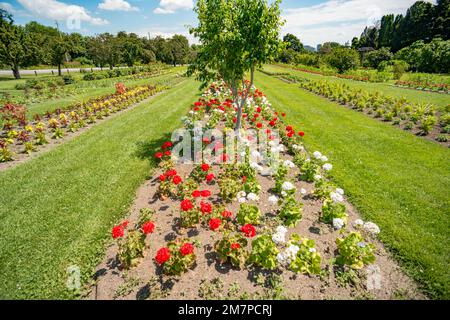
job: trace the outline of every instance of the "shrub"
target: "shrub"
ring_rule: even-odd
[[[273,241],[270,235],[262,235],[252,242],[252,250],[249,258],[249,262],[262,267],[269,270],[274,270],[277,266],[277,256],[279,251],[276,245]]]
[[[362,269],[364,266],[375,262],[375,257],[374,252],[375,248],[373,244],[366,243],[363,237],[357,232],[355,232],[350,234],[346,237],[342,239],[340,238],[336,239],[336,243],[338,248],[338,252],[339,254],[336,260],[336,264],[343,266],[348,266],[353,269]]]
[[[260,219],[261,213],[258,207],[250,204],[242,203],[240,207],[239,211],[236,217],[237,222],[242,225],[250,224],[257,225],[260,223]]]

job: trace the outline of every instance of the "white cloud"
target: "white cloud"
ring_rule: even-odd
[[[66,3],[54,0],[17,0],[23,7],[29,11],[35,16],[43,18],[56,20],[60,21],[64,20],[69,21],[74,20],[78,20],[81,22],[85,22],[89,23],[93,25],[104,25],[109,23],[104,19],[92,17],[86,9],[82,6],[66,4]]]
[[[153,12],[156,14],[172,14],[179,10],[188,10],[193,8],[193,0],[160,0],[159,8],[158,6]]]
[[[375,1],[371,0],[330,0],[326,2],[315,6],[289,9],[284,11],[283,18],[287,21],[282,31],[285,33],[292,33],[300,37],[303,43],[316,45],[328,41],[336,41],[342,43],[349,41],[355,36],[359,36],[367,25],[372,25],[381,18],[384,14],[397,14],[404,13],[417,0],[379,0]]]
[[[3,9],[9,12],[10,13],[14,13],[15,11],[14,7],[10,4],[5,2],[0,2],[0,9]]]
[[[135,7],[134,7],[129,3],[127,1],[121,0],[104,0],[103,2],[98,5],[98,8],[103,10],[116,11],[139,11],[139,8]]]
[[[189,33],[186,28],[174,26],[174,27],[156,26],[152,27],[141,29],[134,32],[135,33],[142,37],[147,37],[150,35],[151,38],[158,36],[165,38],[170,38],[176,34],[184,35],[189,41],[189,45],[195,44],[199,44],[199,40]]]

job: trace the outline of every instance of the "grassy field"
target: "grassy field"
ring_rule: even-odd
[[[185,114],[198,93],[198,84],[191,78],[180,85],[121,115],[96,126],[78,137],[31,161],[0,173],[0,248],[0,299],[19,298],[73,298],[75,293],[66,290],[66,270],[70,265],[80,266],[83,280],[90,280],[95,267],[104,254],[105,242],[109,241],[111,227],[125,216],[138,187],[151,173],[152,168],[151,159],[153,152],[173,129],[179,126],[181,116]]]
[[[313,79],[323,78],[330,81],[347,84],[354,88],[358,88],[370,92],[375,92],[377,91],[386,95],[399,98],[404,97],[410,101],[420,103],[429,103],[435,105],[441,110],[450,104],[450,95],[430,92],[426,92],[404,88],[395,87],[388,83],[378,83],[362,82],[351,80],[338,78],[330,76],[324,76],[307,73],[295,70],[272,65],[264,65],[264,70],[271,72],[287,72],[293,75],[303,76],[304,78]]]
[[[145,79],[127,79],[122,77],[118,78],[106,79],[90,81],[81,81],[82,75],[74,75],[74,78],[79,81],[66,87],[75,89],[79,93],[58,98],[51,99],[36,103],[31,103],[27,105],[30,120],[35,114],[45,113],[47,111],[52,111],[58,108],[63,108],[72,104],[88,100],[100,96],[115,93],[115,84],[121,81],[127,86],[136,86],[151,83],[151,84],[169,80],[171,78],[177,73],[181,73],[185,71],[186,67],[176,67],[165,70],[163,75],[153,77]],[[12,80],[7,77],[0,78],[0,92],[8,93],[13,96],[23,96],[24,91],[15,89],[15,85],[25,83],[26,79],[35,78],[50,78],[49,74],[42,76],[24,76],[24,78],[20,80]]]
[[[277,79],[258,72],[255,84],[266,94],[276,109],[287,114],[287,121],[306,132],[305,143],[311,151],[319,150],[328,156],[335,167],[333,171],[333,177],[337,184],[345,189],[349,198],[365,218],[378,223],[382,230],[380,237],[406,269],[420,284],[424,291],[434,298],[450,298],[450,273],[449,269],[450,243],[448,235],[450,216],[450,169],[448,165],[450,157],[450,150],[436,144],[375,120],[355,111],[339,107],[334,103],[305,91],[292,84],[287,84]],[[385,87],[388,90],[397,90],[400,94],[407,93],[412,94],[418,99],[425,99],[429,94]],[[368,85],[374,89],[383,85]],[[269,68],[272,72],[279,69]]]

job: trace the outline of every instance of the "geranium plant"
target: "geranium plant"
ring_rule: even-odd
[[[371,264],[375,262],[375,254],[374,256],[375,247],[374,245],[366,242],[360,233],[354,231],[344,238],[340,238],[336,239],[336,242],[338,249],[339,256],[335,259],[337,264],[343,266],[348,266],[353,269],[362,269],[366,265]]]
[[[266,269],[271,270],[275,269],[277,266],[277,256],[279,251],[276,245],[273,241],[271,235],[262,235],[252,242],[252,250],[249,257],[249,262],[255,265],[260,266]]]
[[[194,266],[196,260],[195,249],[196,244],[193,243],[188,240],[184,239],[183,240],[179,240],[167,243],[167,247],[159,249],[156,255],[155,260],[158,265],[162,266],[164,274],[174,276],[178,276],[186,272]]]
[[[236,217],[236,221],[241,225],[250,224],[256,225],[260,224],[260,220],[261,212],[257,206],[248,204],[246,203],[241,203],[239,211]]]
[[[248,241],[240,234],[230,234],[228,233],[224,235],[223,239],[216,242],[214,247],[222,263],[230,261],[233,266],[242,268],[244,266],[248,256],[248,253],[246,248]]]
[[[289,244],[296,245],[299,249],[294,259],[292,259],[288,269],[296,273],[300,273],[312,275],[313,274],[319,274],[321,271],[321,256],[317,251],[315,247],[315,242],[309,239],[303,238],[296,234],[292,234]]]
[[[289,227],[295,227],[302,217],[302,207],[303,205],[299,203],[292,197],[288,197],[284,202],[280,210],[279,214],[279,218],[282,220],[283,224]]]

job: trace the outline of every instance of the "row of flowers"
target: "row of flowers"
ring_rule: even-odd
[[[339,78],[363,82],[370,82],[370,78],[365,76],[352,75],[346,74],[342,74],[331,72],[324,72],[319,70],[297,67],[292,66],[288,66],[281,64],[277,64],[275,65],[279,67],[291,69],[302,72],[307,73],[324,76],[333,76]]]
[[[445,93],[450,93],[450,85],[445,83],[433,83],[425,82],[403,81],[397,81],[395,84],[396,86],[410,88],[418,90],[427,91],[431,91]]]
[[[312,80],[300,77],[292,76],[285,76],[290,82],[299,84],[302,88],[325,97],[329,99],[351,107],[355,110],[371,114],[375,117],[387,122],[391,122],[395,125],[403,125],[406,131],[416,129],[423,135],[428,135],[436,129],[445,135],[450,133],[450,109],[440,114],[433,105],[428,104],[414,103],[403,98],[396,98],[383,95],[378,92],[367,92],[360,89],[354,89],[347,85],[323,80]],[[442,143],[447,141],[438,141]]]
[[[163,86],[141,86],[128,89],[121,83],[116,84],[116,93],[95,99],[88,102],[74,105],[65,110],[57,110],[53,113],[47,113],[44,117],[37,115],[34,121],[27,121],[26,112],[26,108],[22,106],[17,106],[9,104],[0,109],[0,113],[3,121],[3,129],[0,135],[0,162],[14,161],[15,153],[31,153],[37,151],[38,147],[49,143],[49,139],[60,139],[69,133],[73,133],[111,115],[127,108],[167,88]]]
[[[183,177],[175,168],[171,142],[164,143],[154,157],[160,161],[161,174],[157,194],[161,201],[179,201],[179,228],[185,230],[194,228],[208,230],[215,233],[216,240],[213,247],[220,262],[243,268],[252,265],[268,270],[287,269],[293,272],[311,275],[322,273],[322,256],[316,247],[315,242],[292,231],[301,221],[303,204],[296,199],[307,195],[307,190],[297,187],[298,180],[314,184],[314,191],[309,195],[323,202],[319,220],[341,234],[336,241],[337,251],[334,263],[344,268],[360,269],[375,261],[375,246],[366,240],[377,235],[381,231],[376,224],[359,220],[349,223],[344,201],[344,191],[329,181],[328,174],[333,168],[327,157],[318,151],[310,154],[303,145],[304,132],[284,123],[282,119],[286,115],[275,112],[265,96],[254,88],[244,109],[244,129],[241,139],[248,147],[250,136],[245,135],[246,129],[258,130],[269,135],[266,147],[269,156],[278,152],[284,155],[282,159],[273,158],[270,167],[261,160],[261,153],[248,148],[237,156],[241,161],[237,162],[222,151],[227,150],[222,142],[202,138],[205,147],[212,144],[220,156],[220,164],[215,166],[204,163],[195,166],[187,177]],[[230,90],[222,83],[214,83],[193,106],[187,117],[183,118],[185,128],[193,131],[198,130],[193,124],[201,120],[206,128],[223,127],[225,131],[232,130],[236,121],[236,108],[232,103]],[[168,275],[181,275],[195,266],[197,249],[200,244],[185,238],[179,238],[156,251],[154,262]],[[267,199],[262,199],[258,175],[270,177],[274,185]],[[129,266],[121,253],[133,239],[121,238],[118,256],[124,267]],[[264,214],[260,208],[260,203],[268,203],[272,214]],[[277,143],[271,135],[276,130],[280,132],[282,143]],[[216,183],[220,190],[218,195],[213,195],[209,187]],[[237,212],[231,212],[228,208],[234,202],[240,203]],[[142,249],[132,260],[144,257]],[[141,235],[141,247],[145,244]],[[347,230],[351,225],[355,231]],[[210,201],[217,196],[218,201]],[[140,221],[149,220],[141,217]]]

